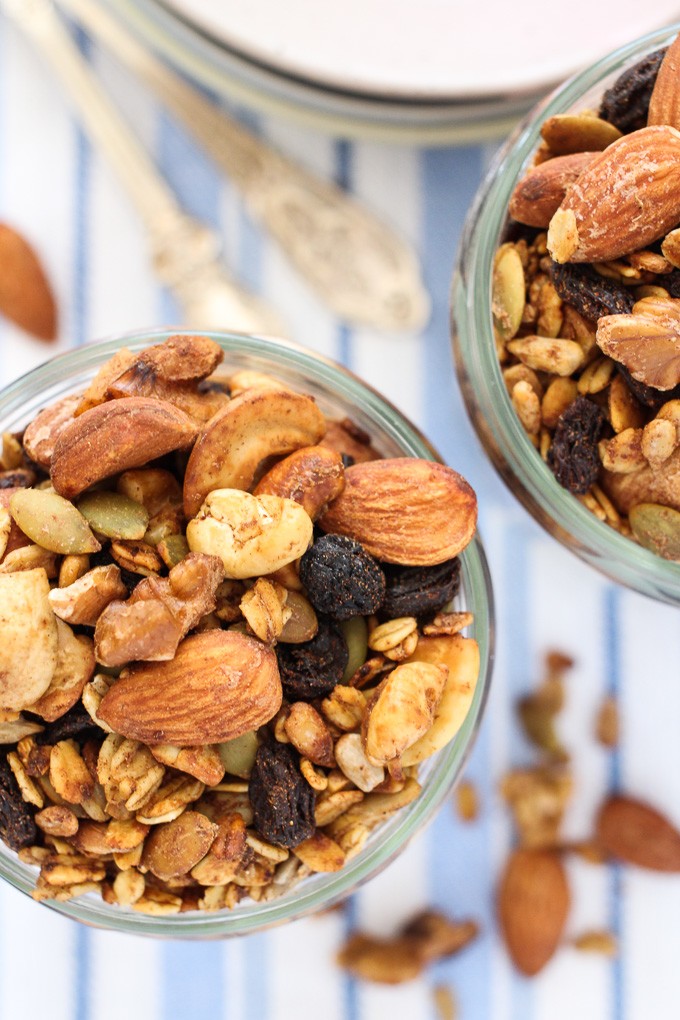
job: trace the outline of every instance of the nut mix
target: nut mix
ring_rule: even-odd
[[[223,353],[209,338],[180,335],[138,353],[122,350],[101,368],[87,390],[43,409],[20,436],[3,436],[0,502],[0,838],[26,862],[40,867],[34,898],[63,900],[97,890],[106,902],[157,915],[231,908],[243,897],[270,900],[310,873],[339,870],[364,844],[372,829],[419,795],[418,765],[453,738],[470,707],[479,668],[478,644],[462,634],[473,614],[450,611],[459,583],[459,556],[476,529],[476,496],[451,468],[414,458],[382,459],[351,421],[329,422],[312,399],[259,372],[213,376]]]
[[[599,109],[548,117],[541,128],[542,142],[532,166],[514,190],[509,206],[511,220],[506,241],[496,252],[492,289],[492,306],[497,350],[508,392],[525,431],[562,486],[574,494],[596,517],[664,558],[680,562],[680,36],[665,50],[655,52],[624,73],[604,94]]]

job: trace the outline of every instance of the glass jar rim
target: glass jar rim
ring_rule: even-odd
[[[397,813],[391,830],[336,873],[309,877],[278,900],[242,903],[233,912],[191,912],[158,918],[86,898],[63,902],[43,901],[45,905],[75,920],[114,931],[177,938],[219,938],[255,932],[332,905],[385,867],[434,814],[463,770],[482,718],[491,680],[494,640],[494,606],[490,576],[481,540],[477,536],[460,555],[463,588],[476,616],[471,632],[480,646],[480,669],[474,699],[462,727],[450,744],[436,755],[437,761],[416,800]],[[227,355],[250,355],[268,362],[273,369],[286,370],[328,387],[345,403],[355,404],[408,455],[441,461],[436,450],[416,427],[384,397],[342,365],[290,341],[220,331],[200,331],[220,344]],[[177,328],[133,331],[102,342],[89,344],[59,355],[16,380],[0,392],[0,421],[23,412],[26,401],[49,391],[51,387],[83,379],[123,346],[139,349],[177,334],[196,334],[196,330]],[[29,896],[35,885],[35,873],[15,857],[0,852],[0,876]]]
[[[542,100],[520,124],[495,157],[476,196],[465,222],[451,288],[451,326],[456,364],[463,395],[475,428],[500,475],[531,514],[550,532],[583,559],[614,580],[644,594],[676,605],[680,600],[680,564],[663,559],[596,518],[578,499],[561,487],[528,438],[510,400],[496,352],[491,311],[492,262],[506,224],[509,199],[518,180],[526,170],[540,140],[540,126],[548,117],[567,112],[591,95],[599,100],[603,81],[623,71],[632,61],[669,43],[680,30],[680,23],[651,33],[620,48],[573,77]]]

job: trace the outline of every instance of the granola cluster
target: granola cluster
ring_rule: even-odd
[[[497,251],[494,266],[492,305],[497,351],[511,402],[528,436],[560,483],[601,520],[668,560],[680,560],[680,226],[680,38],[665,51],[657,51],[623,73],[603,97],[600,110],[552,116],[541,126],[542,142],[531,169],[517,185],[510,201],[508,239]]]
[[[458,555],[475,532],[476,500],[468,484],[450,468],[413,458],[383,459],[351,421],[328,421],[313,399],[266,375],[245,370],[214,376],[223,351],[209,338],[180,335],[136,354],[123,349],[104,365],[87,389],[43,410],[21,435],[3,436],[0,493],[0,837],[22,860],[39,868],[34,898],[63,900],[97,891],[106,902],[155,915],[233,907],[242,898],[272,900],[309,873],[338,871],[363,847],[373,829],[419,795],[418,766],[457,733],[472,700],[479,667],[478,644],[462,634],[473,615],[450,610],[459,582]]]

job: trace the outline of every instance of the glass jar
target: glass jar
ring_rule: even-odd
[[[618,50],[565,83],[540,103],[514,132],[497,155],[468,213],[452,283],[451,307],[454,356],[460,385],[470,418],[489,457],[512,492],[543,527],[578,556],[614,580],[650,597],[680,605],[680,564],[664,560],[602,522],[559,484],[529,439],[513,407],[504,382],[495,347],[491,309],[491,284],[494,255],[506,231],[508,203],[514,188],[528,168],[539,143],[541,124],[553,115],[599,107],[601,95],[623,71],[653,51],[669,44],[678,32],[678,25],[649,35]]]
[[[493,653],[493,604],[491,584],[481,543],[475,538],[461,555],[461,587],[455,607],[474,611],[474,622],[468,632],[480,645],[480,671],[474,698],[462,728],[450,744],[422,765],[419,776],[423,788],[418,798],[373,832],[363,850],[338,873],[311,875],[278,899],[267,902],[242,901],[232,910],[213,913],[192,912],[162,917],[148,916],[123,907],[109,905],[93,894],[62,903],[47,901],[48,906],[73,919],[110,930],[179,938],[226,937],[255,931],[328,907],[343,898],[391,861],[448,796],[463,769],[480,724],[490,682]],[[227,367],[271,373],[294,388],[314,396],[324,413],[336,418],[351,417],[384,456],[414,456],[438,461],[437,452],[412,424],[376,392],[338,364],[287,342],[212,331],[206,334],[223,347]],[[84,388],[102,364],[123,346],[136,351],[182,331],[157,331],[131,334],[60,355],[22,377],[0,393],[0,432],[21,430],[45,406],[74,391]],[[0,876],[25,893],[32,892],[38,871],[20,862],[15,854],[0,842]]]

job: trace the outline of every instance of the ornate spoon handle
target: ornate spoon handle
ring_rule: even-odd
[[[279,318],[260,301],[233,281],[219,262],[217,238],[209,229],[183,213],[173,193],[144,149],[113,106],[69,35],[49,0],[0,0],[0,8],[31,39],[66,89],[85,129],[95,144],[105,153],[131,197],[148,231],[155,270],[162,282],[172,290],[182,306],[187,321],[199,328],[217,327],[247,332],[282,333]]]
[[[335,314],[348,321],[388,330],[414,330],[424,325],[429,313],[429,298],[421,280],[419,265],[412,248],[389,227],[337,187],[322,180],[268,146],[196,90],[136,40],[119,21],[93,0],[56,0],[139,77],[166,103],[238,187],[253,216],[276,238],[295,266]]]

